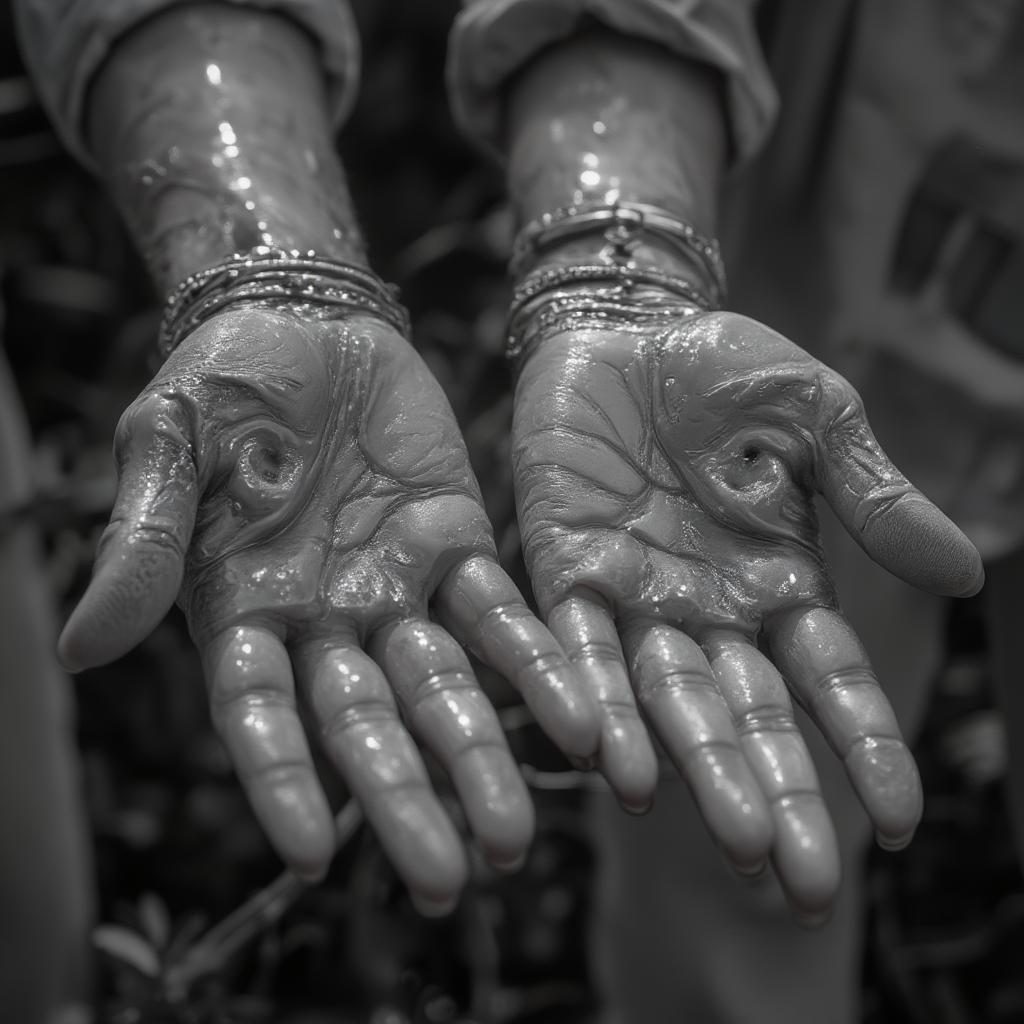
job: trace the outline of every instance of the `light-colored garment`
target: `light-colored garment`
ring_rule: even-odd
[[[139,24],[165,10],[187,4],[191,0],[14,0],[14,8],[22,54],[44,105],[64,143],[87,166],[90,162],[84,142],[85,98],[92,81],[117,39]],[[347,0],[219,0],[224,3],[277,12],[301,25],[319,44],[323,67],[328,79],[329,94],[336,123],[340,124],[350,112],[357,94],[360,71],[360,50],[354,22]]]
[[[776,107],[774,91],[753,28],[750,13],[753,0],[469,0],[452,31],[448,71],[453,109],[464,130],[484,145],[494,147],[498,138],[502,88],[510,76],[542,48],[571,34],[586,17],[619,31],[661,43],[685,57],[699,59],[721,69],[727,78],[731,132],[736,155],[746,156],[756,151],[770,128]],[[48,111],[64,141],[79,158],[88,161],[83,142],[84,99],[92,79],[116,39],[147,18],[190,0],[13,0],[24,57]],[[358,86],[360,54],[353,18],[347,0],[220,0],[279,13],[301,24],[319,43],[337,121],[342,121],[353,105]]]
[[[732,152],[743,160],[730,185],[723,236],[735,308],[760,318],[848,375],[861,392],[879,438],[905,472],[968,530],[987,556],[1000,556],[1024,541],[1024,364],[972,333],[949,307],[947,260],[915,291],[893,282],[906,217],[939,150],[953,139],[1024,162],[1023,13],[1014,0],[902,0],[898,3],[845,0],[773,0],[765,55],[753,26],[753,0],[467,0],[451,35],[448,75],[453,110],[463,129],[486,149],[500,141],[503,88],[532,57],[589,19],[718,67],[725,77]],[[848,1024],[857,1019],[859,887],[856,862],[871,834],[834,757],[815,741],[822,777],[842,840],[847,876],[837,917],[823,934],[796,932],[778,889],[763,884],[746,895],[726,873],[679,785],[665,787],[654,815],[639,823],[607,807],[596,816],[604,858],[595,916],[595,973],[623,1024],[660,1024],[690,1018],[704,1022],[819,1020]],[[825,527],[842,603],[862,637],[907,732],[912,735],[941,651],[944,605],[887,577],[832,522]],[[28,63],[65,140],[81,155],[84,92],[118,34],[177,0],[16,0]],[[247,0],[296,19],[319,40],[339,119],[351,108],[359,56],[347,4],[341,0]],[[1024,224],[1013,224],[1013,205],[982,211],[968,175],[964,180],[959,234],[947,240],[951,251],[987,216],[1000,236],[1024,238]]]
[[[739,157],[747,157],[758,149],[770,128],[776,111],[776,95],[759,46],[752,19],[753,0],[467,0],[454,26],[449,43],[448,77],[453,113],[466,133],[491,149],[499,148],[503,88],[512,76],[542,49],[574,33],[586,19],[635,37],[659,43],[685,58],[698,60],[721,70],[727,83],[728,112],[733,151]]]

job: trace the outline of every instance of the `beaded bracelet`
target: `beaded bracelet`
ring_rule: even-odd
[[[575,204],[544,214],[521,229],[514,242],[510,268],[512,276],[521,276],[536,259],[557,244],[600,231],[607,244],[598,257],[609,262],[624,264],[630,262],[632,250],[647,236],[667,246],[697,268],[708,283],[715,305],[724,304],[726,289],[725,272],[717,241],[703,237],[691,225],[660,207],[639,202],[619,201],[613,204],[592,202]]]
[[[605,263],[557,266],[532,274],[515,289],[510,306],[505,356],[514,362],[524,359],[545,334],[572,327],[622,325],[638,329],[692,315],[717,307],[710,298],[685,279],[648,267]],[[579,289],[580,283],[593,286]]]
[[[371,271],[314,254],[259,247],[247,254],[235,255],[217,264],[194,273],[180,283],[168,298],[158,336],[158,351],[165,360],[185,337],[206,320],[229,306],[240,302],[280,304],[295,303],[333,307],[346,311],[358,310],[378,315],[406,337],[409,333],[408,314],[398,301],[396,288],[385,283]]]

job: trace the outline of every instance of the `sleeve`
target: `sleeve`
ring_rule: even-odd
[[[455,23],[450,40],[447,75],[453,113],[464,132],[487,148],[496,149],[501,138],[501,90],[508,79],[544,48],[574,33],[583,19],[593,19],[619,32],[659,43],[684,57],[703,61],[721,70],[725,76],[733,153],[740,160],[757,151],[773,124],[778,100],[754,28],[752,10],[755,0],[463,0],[463,8]]]
[[[82,135],[85,98],[93,78],[118,38],[145,20],[171,7],[184,5],[195,0],[13,0],[23,57],[46,109],[66,145],[85,165],[89,163]],[[324,68],[327,75],[333,112],[337,123],[343,121],[353,106],[358,85],[360,56],[357,30],[347,0],[220,0],[284,14],[306,29],[319,44]]]

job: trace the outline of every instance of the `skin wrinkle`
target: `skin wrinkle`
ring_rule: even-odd
[[[428,601],[444,604],[456,569],[480,556],[493,560],[496,550],[463,442],[439,385],[405,338],[384,322],[325,303],[302,300],[226,304],[183,339],[119,427],[119,505],[94,578],[61,637],[61,656],[73,670],[110,661],[141,641],[178,598],[201,653],[215,720],[266,833],[290,866],[308,880],[323,876],[335,837],[330,808],[318,781],[295,700],[307,699],[330,754],[414,896],[437,910],[451,907],[468,874],[460,838],[429,784],[425,767],[405,727],[378,702],[376,726],[366,727],[368,705],[352,707],[352,698],[403,692],[416,683],[416,665],[400,658],[388,675],[359,647],[392,622],[428,613]],[[174,5],[125,34],[98,72],[88,97],[90,149],[164,293],[184,278],[260,245],[365,268],[365,257],[333,141],[320,65],[308,36],[284,18],[249,7]],[[597,708],[564,660],[530,664],[526,647],[557,649],[549,633],[533,622],[495,622],[487,638],[457,623],[443,636],[449,664],[434,665],[447,687],[418,717],[437,755],[453,770],[464,808],[488,855],[504,864],[523,856],[533,827],[529,798],[500,739],[496,715],[474,687],[453,695],[451,665],[466,662],[459,643],[479,647],[497,672],[529,683],[527,698],[543,728],[571,756],[590,757],[599,739]],[[463,587],[462,597],[474,609],[491,606],[515,587],[494,562],[484,581]],[[182,543],[168,545],[163,534],[130,529],[163,513],[180,523]],[[364,723],[349,729],[350,743],[331,737],[346,709]],[[469,737],[497,738],[452,759]]]
[[[737,730],[741,736],[748,735],[753,735],[760,732],[799,732],[798,727],[793,716],[790,712],[775,705],[758,705],[758,706],[734,715]]]
[[[787,679],[798,698],[843,655],[871,671],[851,631],[833,620],[822,623],[833,647],[821,647],[802,621],[837,605],[820,544],[812,492],[821,490],[852,534],[861,536],[862,524],[849,506],[895,472],[869,434],[857,396],[847,382],[764,325],[728,312],[682,314],[671,327],[647,317],[654,289],[615,296],[626,312],[587,317],[587,284],[574,296],[562,288],[529,306],[541,327],[534,338],[527,322],[516,327],[531,345],[520,365],[514,406],[513,463],[524,554],[540,605],[571,652],[575,629],[613,631],[633,650],[661,642],[662,664],[630,660],[631,680],[617,682],[619,699],[645,695],[665,674],[695,663],[693,639],[765,640],[785,679],[751,646],[746,668],[718,659],[710,686],[727,695],[734,714],[709,738],[735,751],[737,723],[744,728],[743,747],[761,782],[744,777],[742,756],[703,759],[687,751],[695,692],[665,693],[646,717],[682,767],[713,832],[734,862],[749,868],[770,854],[793,906],[818,916],[826,912],[839,884],[837,843],[785,690]],[[661,206],[705,234],[714,235],[715,200],[725,157],[720,81],[654,45],[585,30],[536,57],[508,91],[509,188],[520,224],[589,199],[610,206],[620,199]],[[889,835],[909,835],[920,815],[919,784],[908,750],[900,746],[901,762],[853,758],[848,769],[878,829]],[[910,578],[898,558],[896,533],[915,537],[913,582],[948,587],[932,549],[947,542],[968,562],[969,542],[938,518],[880,515],[869,550],[884,565]],[[812,713],[837,746],[892,714],[878,687],[867,693],[824,692]],[[600,263],[606,239],[596,230],[516,261],[526,274]],[[677,275],[702,290],[697,269],[654,244],[642,244],[630,255],[641,265]],[[603,771],[613,781],[626,771],[618,752],[606,746],[601,753]],[[621,461],[610,473],[598,472],[593,433],[609,439],[603,454]],[[628,794],[636,807],[652,797],[656,772],[650,771]],[[638,470],[644,488],[619,483]],[[548,381],[564,381],[553,398]],[[741,804],[747,818],[729,816]]]

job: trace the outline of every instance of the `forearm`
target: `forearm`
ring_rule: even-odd
[[[510,194],[520,225],[548,212],[580,202],[635,201],[660,206],[691,224],[700,234],[714,235],[718,187],[726,156],[727,139],[719,73],[652,44],[596,28],[546,50],[514,80],[507,94],[507,171]],[[598,237],[576,241],[559,253],[559,258],[590,257],[603,241]],[[670,255],[641,248],[637,258],[650,257],[663,266]]]
[[[165,293],[192,272],[260,246],[318,254],[362,265],[365,255],[340,164],[334,152],[324,86],[314,45],[303,31],[279,15],[211,5],[176,8],[141,25],[118,43],[94,82],[88,105],[88,145],[157,282]]]

